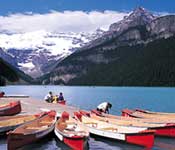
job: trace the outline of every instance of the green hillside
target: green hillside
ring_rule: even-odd
[[[51,73],[46,75],[42,77],[42,81],[46,84],[55,84],[78,85],[99,85],[122,86],[175,86],[175,41],[175,37],[170,37],[172,38],[156,40],[145,45],[142,44],[134,46],[125,46],[114,49],[103,50],[103,47],[99,47],[96,49],[91,49],[75,53],[70,56],[60,63]],[[75,77],[67,82],[58,77],[66,75],[75,75]],[[93,62],[100,58],[102,62]],[[93,61],[90,60],[90,58],[94,57]],[[107,44],[110,45],[109,41]]]
[[[2,59],[0,57],[0,86],[10,83],[11,84],[13,83],[18,84],[22,83],[26,84],[30,83],[34,83],[33,79],[29,76],[25,74],[21,71],[15,68],[6,62]]]

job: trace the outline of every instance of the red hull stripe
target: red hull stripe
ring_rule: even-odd
[[[64,101],[59,101],[58,103],[63,105],[67,104],[66,103],[65,99]]]
[[[156,130],[155,134],[161,136],[174,137],[175,137],[175,126],[168,126],[166,127],[155,129]]]
[[[138,133],[140,134],[130,134],[126,135],[126,141],[129,143],[138,145],[143,146],[149,148],[151,148],[154,144],[154,134],[152,133],[146,133],[142,134]]]
[[[75,150],[84,150],[84,147],[86,142],[84,138],[65,138],[65,136],[63,140],[65,144],[69,146]]]

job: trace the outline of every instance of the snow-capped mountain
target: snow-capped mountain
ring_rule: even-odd
[[[157,17],[150,12],[144,8],[143,7],[139,7],[137,8],[130,13],[129,16],[127,16],[122,20],[118,22],[111,25],[109,29],[109,31],[118,31],[116,32],[120,33],[125,30],[129,27],[140,25],[145,25],[150,23]]]
[[[123,32],[128,30],[130,28],[138,26],[145,26],[150,25],[153,20],[157,20],[155,19],[159,17],[155,15],[149,11],[142,7],[138,7],[132,11],[126,16],[121,20],[110,25],[108,31],[104,32],[100,38],[98,38],[90,42],[84,46],[81,50],[88,49],[86,48],[91,48],[99,45],[108,40],[112,39],[112,38],[120,36]],[[130,34],[129,36],[128,34],[126,38],[131,36],[134,34]]]
[[[126,86],[134,85],[132,86],[141,85],[173,85],[173,78],[172,71],[174,59],[173,55],[175,36],[175,15],[159,16],[155,16],[148,11],[143,8],[139,7],[132,12],[122,20],[111,25],[108,31],[107,31],[99,38],[92,41],[81,48],[77,52],[61,61],[47,76],[43,76],[41,80],[43,84],[56,84],[79,85],[122,85]],[[172,77],[172,81],[170,81],[168,77]],[[164,74],[166,71],[167,75]]]
[[[90,41],[100,37],[103,33],[104,31],[100,29],[99,28],[96,32],[92,33],[54,33],[43,31],[39,31],[17,34],[6,34],[1,33],[0,36],[0,42],[1,52],[0,57],[3,57],[7,62],[11,62],[11,59],[13,59],[13,64],[14,66],[19,68],[25,72],[33,77],[37,77],[51,70],[54,65],[56,61],[61,60],[75,51],[80,47],[84,45]]]

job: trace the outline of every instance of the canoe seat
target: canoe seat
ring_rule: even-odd
[[[48,126],[43,126],[39,127],[27,127],[26,129],[38,130],[42,130],[43,129],[48,128]]]
[[[77,124],[75,122],[66,122],[67,125]]]
[[[104,128],[100,128],[100,129],[108,131],[117,132],[119,130],[116,128],[111,127],[108,127]]]
[[[93,122],[86,122],[83,124],[90,125],[92,127],[97,127],[97,123]]]
[[[42,121],[39,123],[44,124],[50,124],[52,122],[46,121]]]

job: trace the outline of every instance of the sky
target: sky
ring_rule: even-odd
[[[136,7],[141,6],[153,12],[161,13],[162,14],[175,13],[175,0],[2,0],[0,4],[0,32],[19,33],[27,32],[31,32],[39,30],[44,30],[50,32],[91,32],[98,28],[108,29],[109,25],[120,20]]]
[[[26,12],[41,13],[46,13],[50,11],[51,10],[62,11],[66,10],[70,10],[75,11],[73,10],[90,11],[95,11],[93,10],[100,11],[108,10],[119,11],[130,11],[136,7],[141,6],[142,6],[152,11],[162,12],[175,12],[175,1],[173,0],[2,0],[0,4],[0,14],[2,15],[6,15],[10,13],[22,13]]]

